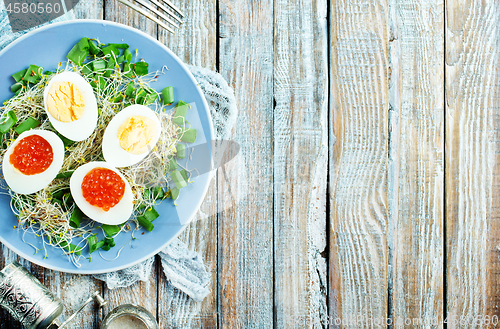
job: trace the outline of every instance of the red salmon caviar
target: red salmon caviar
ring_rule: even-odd
[[[48,141],[39,135],[33,134],[21,139],[14,148],[9,158],[10,163],[18,170],[25,175],[33,175],[41,173],[48,169],[52,163],[53,159],[53,152],[52,147]]]
[[[87,202],[94,206],[98,207],[105,211],[107,211],[120,202],[124,194],[125,188],[125,183],[121,177],[112,170],[105,168],[99,167],[91,170],[87,173],[83,179],[81,187],[83,196]]]

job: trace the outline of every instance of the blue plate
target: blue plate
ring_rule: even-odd
[[[66,53],[83,37],[98,38],[101,43],[128,43],[132,50],[139,49],[139,56],[149,63],[150,71],[161,70],[165,64],[168,68],[167,73],[159,76],[158,81],[150,85],[158,91],[167,86],[174,86],[176,98],[196,105],[188,116],[188,121],[198,130],[197,145],[213,139],[213,127],[207,103],[194,78],[185,65],[165,46],[147,34],[127,26],[106,21],[92,20],[76,20],[49,25],[31,32],[18,39],[0,52],[0,101],[12,97],[10,86],[15,82],[10,75],[33,64],[43,66],[47,71],[56,68],[59,62],[66,62]],[[21,256],[36,264],[55,270],[71,273],[90,274],[114,271],[134,265],[154,255],[168,245],[170,241],[180,234],[194,216],[205,196],[213,173],[210,172],[197,176],[193,183],[184,188],[175,206],[171,199],[164,200],[156,207],[161,216],[154,221],[155,229],[151,232],[138,231],[134,233],[136,240],[131,241],[131,235],[123,232],[115,239],[116,247],[106,252],[102,252],[102,258],[96,251],[92,255],[92,260],[80,259],[80,267],[75,266],[61,250],[47,246],[46,253],[42,250],[37,252],[29,243],[43,249],[42,240],[31,234],[25,234],[23,243],[23,231],[12,227],[18,223],[10,208],[10,197],[4,194],[0,195],[0,217],[2,221],[0,228],[0,241]],[[190,161],[189,168],[203,167],[212,162],[209,142],[207,152],[194,152]],[[117,256],[118,250],[124,245],[118,258],[109,261]],[[88,248],[82,253],[88,256]]]

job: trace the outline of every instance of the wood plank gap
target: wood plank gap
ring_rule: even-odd
[[[331,328],[330,317],[330,301],[331,295],[330,291],[331,287],[330,282],[330,273],[331,269],[330,258],[331,220],[330,197],[331,199],[330,190],[330,183],[331,185],[330,176],[331,160],[333,147],[332,146],[333,139],[332,135],[333,129],[333,116],[331,112],[332,105],[331,98],[332,90],[331,83],[331,46],[331,0],[327,0],[326,17],[326,43],[327,69],[327,94],[326,98],[327,106],[327,152],[328,156],[327,158],[326,179],[325,204],[325,209],[326,217],[325,221],[326,241],[326,245],[322,255],[326,260],[326,300],[327,328]]]

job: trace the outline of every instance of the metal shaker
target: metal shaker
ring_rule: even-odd
[[[54,295],[36,278],[17,262],[14,262],[7,265],[4,269],[0,271],[0,306],[5,309],[17,320],[22,324],[25,329],[54,329],[61,328],[71,321],[78,312],[94,299],[98,302],[100,307],[104,306],[106,303],[97,292],[92,296],[80,307],[78,311],[62,324],[59,323],[57,319],[62,313],[64,306],[62,302],[58,297]]]

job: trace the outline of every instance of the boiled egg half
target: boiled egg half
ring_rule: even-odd
[[[132,214],[134,197],[129,184],[125,178],[119,171],[109,164],[105,162],[90,162],[76,169],[72,175],[70,181],[70,190],[74,200],[81,211],[90,218],[103,224],[116,225],[126,222]]]
[[[91,86],[83,77],[74,72],[63,72],[54,76],[44,90],[44,107],[52,125],[60,134],[69,139],[75,141],[80,141],[84,140],[90,136],[96,127],[98,116],[98,111],[96,99]]]
[[[133,165],[145,158],[154,147],[160,137],[161,129],[161,124],[155,112],[143,105],[136,104],[125,108],[115,115],[108,125],[103,136],[102,148],[104,159],[110,164],[116,167],[124,167]]]
[[[44,130],[30,130],[24,132],[10,145],[3,158],[2,167],[4,178],[10,189],[19,194],[29,194],[34,193],[44,188],[51,183],[61,169],[64,158],[64,146],[62,141],[55,133]]]

